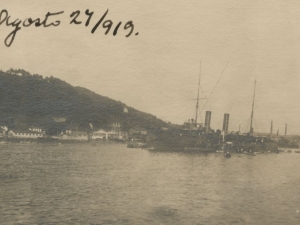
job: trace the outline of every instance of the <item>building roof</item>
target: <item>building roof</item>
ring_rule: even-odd
[[[23,129],[10,129],[9,131],[13,132],[14,133],[22,133],[37,134],[42,134],[42,133],[34,131]]]

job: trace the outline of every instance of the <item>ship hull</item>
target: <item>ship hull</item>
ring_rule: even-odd
[[[225,138],[232,144],[227,146],[226,150],[231,150],[237,152],[278,152],[278,144],[268,138],[263,137],[247,136],[235,135],[237,136],[229,136]]]
[[[219,138],[217,136],[204,134],[196,131],[186,131],[174,130],[172,131],[166,131],[153,134],[151,138],[147,141],[148,147],[150,147],[157,151],[168,151],[191,152],[201,152],[205,153],[210,152],[214,152],[220,148],[219,142]]]

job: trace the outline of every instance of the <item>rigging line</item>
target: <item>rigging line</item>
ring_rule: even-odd
[[[245,120],[247,121],[243,123],[243,125],[246,124],[246,125],[243,130],[244,132],[242,133],[246,133],[248,131],[246,130],[250,130],[247,128],[249,128],[251,116],[249,116],[247,120]]]
[[[256,127],[257,132],[260,133],[261,133],[261,130],[259,124],[256,119],[254,119],[254,123]]]
[[[248,120],[246,125],[243,130],[243,133],[247,133],[248,129],[249,130],[250,118],[249,119],[249,120]]]
[[[199,116],[201,124],[202,123],[204,122],[204,121],[201,116],[201,113]]]
[[[202,112],[208,101],[212,95],[221,78],[224,72],[227,67],[228,63],[230,59],[231,58],[229,58],[220,76],[219,77],[217,82],[209,96],[206,101],[204,105],[200,111],[200,114]]]
[[[198,110],[199,106],[199,93],[200,87],[201,73],[201,60],[200,62],[200,66],[199,81],[198,85],[197,100],[196,108],[195,123],[197,127]]]
[[[206,100],[207,98],[200,84],[200,89],[205,98]]]

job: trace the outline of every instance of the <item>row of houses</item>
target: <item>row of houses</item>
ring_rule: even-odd
[[[106,140],[113,139],[126,140],[128,137],[127,132],[118,131],[118,132],[114,130],[106,131],[102,129],[91,132],[77,130],[73,130],[67,129],[62,131],[56,135],[52,136],[51,137],[55,139],[62,140],[76,140],[80,141],[97,140]],[[27,129],[20,129],[14,128],[10,129],[6,126],[0,126],[0,137],[14,138],[27,139],[34,139],[50,137],[50,136],[46,135],[46,133],[43,129],[34,127],[31,127]]]
[[[27,129],[10,129],[6,126],[0,126],[0,137],[16,138],[35,139],[43,137],[45,134],[45,133],[41,128],[31,127]]]

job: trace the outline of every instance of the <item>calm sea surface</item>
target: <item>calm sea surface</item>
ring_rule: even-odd
[[[94,146],[88,144],[55,146],[38,144],[26,145],[0,145],[0,224],[126,224],[130,225],[141,224],[239,224],[300,224],[300,154],[293,153],[273,154],[261,154],[256,156],[234,155],[230,159],[224,158],[222,154],[211,154],[207,155],[174,153],[157,153],[139,149],[127,149],[126,145],[102,143]]]

